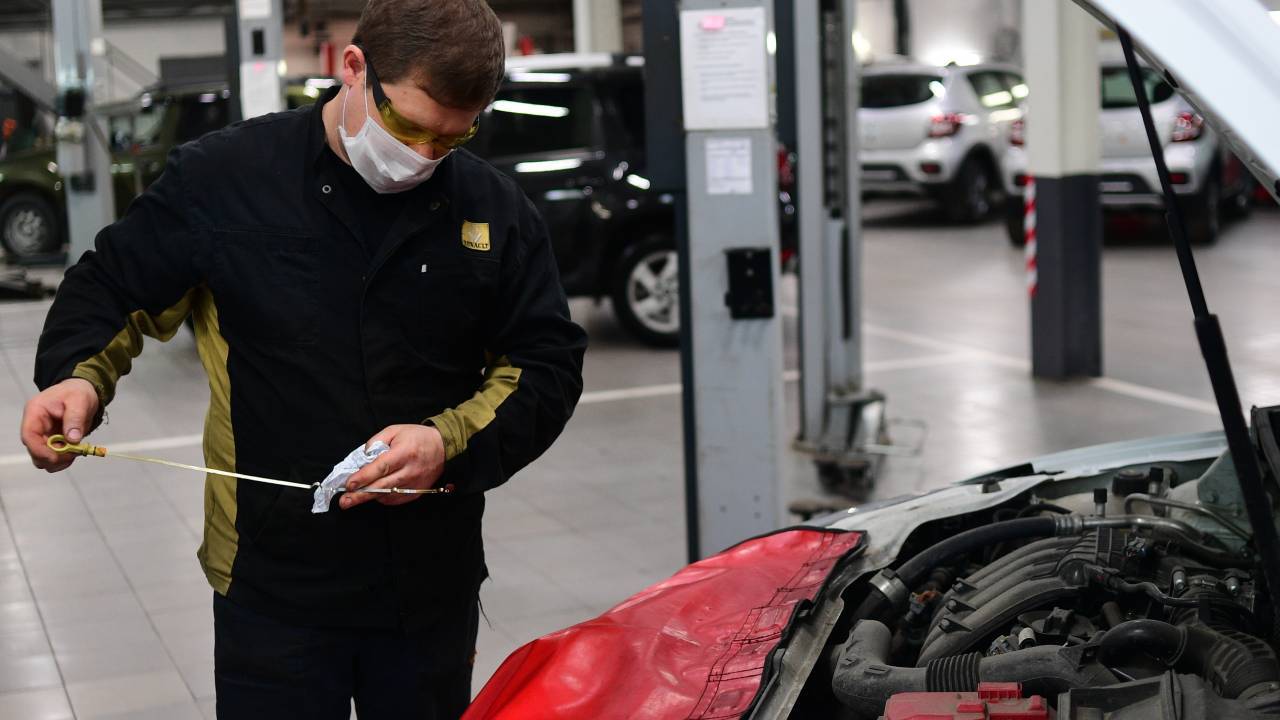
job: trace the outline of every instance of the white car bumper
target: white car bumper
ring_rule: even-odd
[[[865,193],[899,194],[903,193],[922,194],[932,187],[944,185],[953,179],[962,161],[966,146],[955,142],[950,138],[928,139],[913,148],[899,149],[860,149],[859,156],[861,167],[861,190]]]
[[[1154,161],[1143,156],[1116,159],[1103,159],[1100,164],[1099,181],[1101,204],[1107,208],[1161,208],[1165,205]],[[1174,184],[1175,192],[1180,195],[1198,194],[1212,170],[1215,150],[1208,142],[1187,142],[1166,146],[1164,152],[1171,176],[1186,181]],[[1012,188],[1015,195],[1021,195],[1026,175],[1026,153],[1024,147],[1010,147],[1003,162],[1006,186]]]

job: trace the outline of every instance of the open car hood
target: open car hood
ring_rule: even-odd
[[[1159,4],[1129,0],[1074,0],[1113,31],[1119,24],[1135,38],[1138,52],[1150,66],[1159,69],[1219,134],[1274,198],[1280,201],[1277,173],[1280,168],[1280,133],[1276,132],[1275,118],[1280,117],[1280,79],[1275,72],[1280,66],[1280,28],[1258,0],[1160,0]]]

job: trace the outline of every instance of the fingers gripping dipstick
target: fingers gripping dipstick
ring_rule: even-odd
[[[71,443],[62,434],[49,436],[46,445],[53,451],[60,454],[70,454],[91,457],[108,457],[125,459],[245,480],[301,489],[310,491],[315,489],[320,483],[307,484],[280,480],[192,465],[159,459],[116,452],[108,453],[108,448],[87,443]],[[408,494],[412,495],[443,494],[452,492],[453,486],[449,485],[441,488],[364,488],[348,490],[339,487],[338,492],[345,492],[379,494]]]

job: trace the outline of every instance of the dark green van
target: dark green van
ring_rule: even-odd
[[[227,125],[229,93],[225,83],[154,87],[127,101],[99,106],[98,112],[107,119],[116,216],[120,216],[135,197],[161,174],[168,151],[173,147]],[[0,147],[0,244],[11,257],[19,261],[55,256],[65,244],[65,186],[57,165],[55,147],[48,129],[53,125],[49,118],[33,118],[29,128],[15,128]]]

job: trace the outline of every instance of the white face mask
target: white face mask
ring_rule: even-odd
[[[345,129],[346,102],[349,97],[349,87],[345,91],[339,134],[351,164],[372,189],[381,194],[397,193],[413,188],[430,178],[437,167],[452,151],[434,160],[422,156],[394,138],[369,115],[367,92],[364,92],[366,119],[360,131],[352,138]]]

